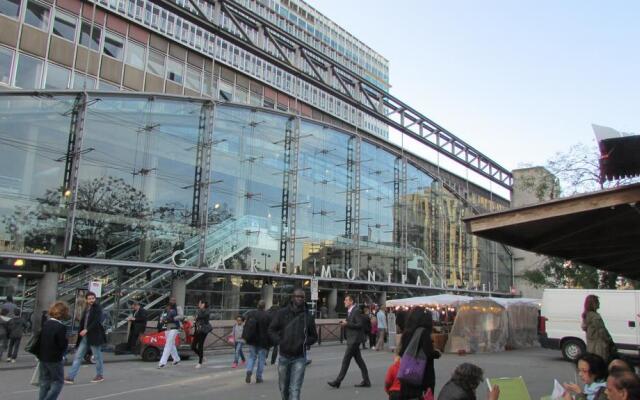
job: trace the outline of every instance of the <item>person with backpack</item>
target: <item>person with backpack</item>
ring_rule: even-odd
[[[268,329],[271,322],[271,317],[267,311],[265,311],[266,304],[264,300],[260,300],[257,305],[257,309],[249,313],[246,318],[242,336],[249,348],[249,355],[246,366],[246,373],[245,382],[250,384],[254,366],[256,367],[255,383],[263,383],[263,372],[266,360],[266,356],[271,345],[268,333]]]
[[[401,358],[401,366],[405,356],[425,360],[421,365],[422,371],[411,370],[412,376],[404,376],[401,372],[398,377],[401,383],[400,399],[409,399],[422,398],[430,389],[433,394],[435,387],[435,377],[434,360],[440,358],[440,352],[434,349],[431,336],[432,330],[432,317],[430,312],[426,312],[419,308],[415,308],[409,313],[401,339],[399,354]],[[413,378],[417,375],[417,381]],[[408,354],[411,352],[415,354]]]
[[[106,341],[106,334],[103,325],[104,317],[102,308],[97,302],[95,293],[88,291],[85,295],[85,305],[79,325],[78,341],[72,366],[67,376],[64,380],[66,384],[73,384],[75,378],[78,373],[84,357],[88,348],[91,348],[92,353],[96,361],[96,375],[90,382],[95,383],[104,381],[103,372],[103,361],[102,346]]]
[[[198,363],[196,365],[196,369],[201,368],[203,362],[204,348],[204,343],[207,335],[212,331],[212,327],[210,323],[210,315],[207,302],[201,299],[198,303],[198,309],[195,320],[195,330],[194,339],[192,343],[192,350],[198,355],[199,359]]]
[[[15,363],[16,361],[19,348],[22,337],[28,325],[26,320],[20,316],[20,310],[16,308],[14,311],[14,315],[12,319],[8,322],[7,326],[8,328],[9,344],[7,356],[7,362]]]
[[[306,349],[316,343],[318,337],[314,317],[310,313],[305,301],[305,293],[303,289],[297,288],[292,292],[290,303],[277,311],[269,326],[268,331],[272,343],[279,345],[280,353],[278,363],[278,371],[279,387],[282,399],[291,400],[299,400],[306,367]]]

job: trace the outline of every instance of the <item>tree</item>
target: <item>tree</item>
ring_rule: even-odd
[[[598,146],[580,143],[572,145],[567,151],[558,152],[547,161],[545,168],[555,176],[557,181],[544,176],[539,179],[533,177],[521,183],[523,189],[531,191],[541,200],[550,194],[551,198],[563,196],[569,196],[637,182],[639,180],[626,178],[614,181],[600,182],[599,162],[600,154]],[[621,278],[617,274],[598,270],[589,266],[572,263],[567,263],[560,259],[554,258],[548,258],[547,262],[539,269],[530,270],[523,273],[523,278],[536,287],[572,287],[595,288],[616,288],[618,284],[626,285],[630,282],[620,282]],[[559,183],[559,190],[555,189]]]

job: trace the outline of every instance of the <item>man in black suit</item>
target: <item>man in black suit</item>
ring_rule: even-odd
[[[360,349],[360,345],[365,339],[363,327],[363,316],[361,311],[355,304],[351,295],[347,295],[344,300],[344,304],[347,311],[347,317],[346,321],[341,321],[341,324],[346,330],[347,347],[343,358],[340,372],[334,381],[327,382],[331,387],[338,388],[345,376],[350,364],[352,358],[354,358],[361,371],[363,379],[361,383],[354,385],[357,387],[370,387],[371,385],[366,365],[361,355]]]
[[[138,302],[134,302],[132,305],[133,314],[128,318],[131,324],[129,332],[127,348],[129,351],[136,352],[138,348],[138,344],[139,336],[144,333],[146,328],[147,322],[147,312]]]

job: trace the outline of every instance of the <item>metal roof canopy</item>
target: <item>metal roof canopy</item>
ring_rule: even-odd
[[[475,235],[521,249],[549,256],[553,256],[586,264],[633,279],[640,279],[640,183],[550,201],[505,211],[464,218],[468,232]]]

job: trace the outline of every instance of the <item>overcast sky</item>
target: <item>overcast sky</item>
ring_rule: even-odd
[[[391,93],[508,169],[528,164],[542,164],[557,152],[566,150],[574,143],[595,143],[591,123],[610,126],[621,131],[640,133],[640,1],[518,1],[346,0],[308,0],[310,4],[390,60]]]

